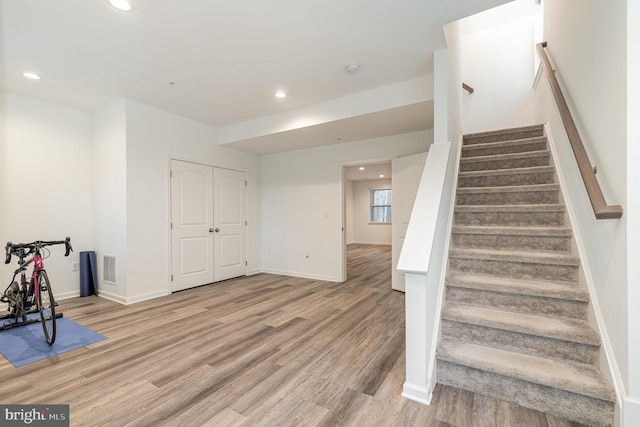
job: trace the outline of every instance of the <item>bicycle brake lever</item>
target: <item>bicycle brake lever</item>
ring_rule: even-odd
[[[65,256],[69,256],[69,255],[71,251],[72,253],[73,249],[70,242],[70,237],[66,237],[65,242]]]
[[[5,264],[9,264],[11,262],[12,246],[12,242],[8,241],[5,247],[6,255],[5,260]]]

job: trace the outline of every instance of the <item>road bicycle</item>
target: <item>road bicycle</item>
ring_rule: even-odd
[[[0,329],[7,329],[37,322],[41,322],[47,343],[52,345],[56,337],[56,316],[56,306],[50,282],[46,271],[44,267],[43,260],[49,257],[50,253],[48,246],[65,244],[65,256],[69,255],[72,250],[69,236],[65,240],[57,241],[36,241],[29,243],[14,243],[8,242],[5,247],[6,255],[5,264],[9,264],[13,255],[17,256],[19,267],[15,271],[10,283],[0,298],[0,302],[8,303],[9,314],[0,318],[5,320]],[[29,282],[27,278],[26,271],[29,264],[33,264],[33,268]],[[18,273],[20,277],[20,284],[15,280]],[[39,312],[39,318],[29,315]]]

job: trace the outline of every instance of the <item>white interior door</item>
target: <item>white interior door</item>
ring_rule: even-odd
[[[183,161],[171,160],[171,213],[172,291],[176,291],[213,282],[214,277],[213,262],[213,235],[212,231],[213,221],[213,167]]]
[[[392,160],[392,219],[392,288],[404,292],[405,288],[404,273],[397,271],[397,267],[398,261],[408,226],[411,213],[426,160],[427,152]]]
[[[219,281],[246,275],[246,239],[246,224],[245,220],[246,214],[245,202],[246,176],[245,172],[219,168],[214,168],[214,281]]]

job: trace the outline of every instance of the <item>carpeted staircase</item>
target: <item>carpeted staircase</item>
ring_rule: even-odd
[[[441,337],[437,352],[438,382],[518,404],[588,425],[609,425],[613,423],[615,395],[613,388],[599,370],[600,337],[587,323],[589,294],[579,283],[579,259],[572,251],[572,231],[565,221],[565,212],[542,125],[466,135],[463,142],[446,287],[446,299],[442,310]]]

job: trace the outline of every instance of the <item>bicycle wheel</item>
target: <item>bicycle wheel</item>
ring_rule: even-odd
[[[47,343],[51,345],[54,343],[56,336],[56,324],[55,303],[50,284],[46,271],[40,271],[37,273],[39,288],[39,297],[37,301],[37,306],[40,313],[41,322]]]

